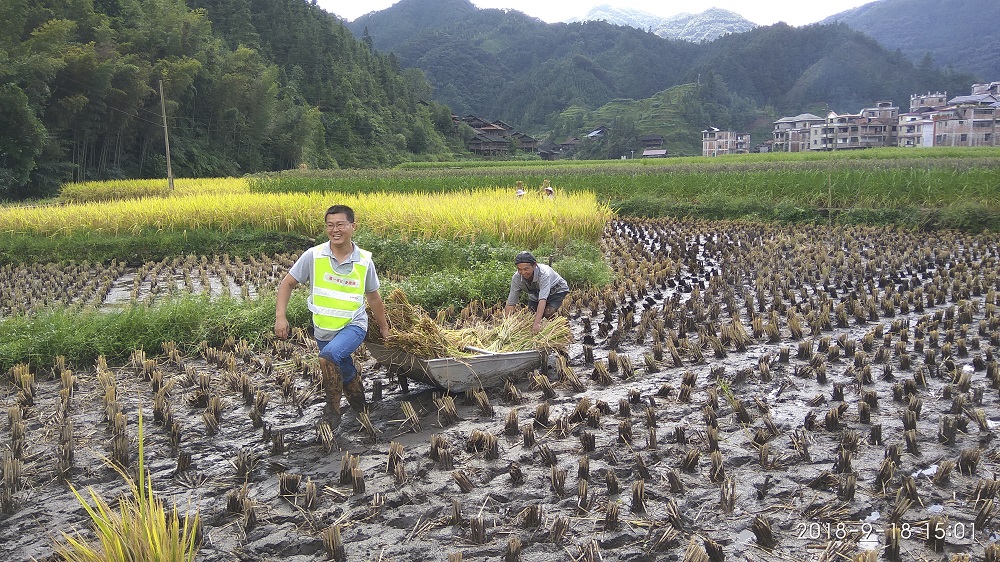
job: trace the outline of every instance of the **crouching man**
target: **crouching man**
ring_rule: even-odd
[[[383,301],[378,291],[380,285],[371,253],[356,246],[352,239],[356,224],[354,210],[345,205],[333,205],[325,213],[325,229],[329,241],[311,248],[302,254],[280,283],[276,297],[275,335],[283,340],[289,336],[289,324],[285,314],[292,290],[301,283],[311,283],[311,292],[307,302],[312,315],[326,400],[326,412],[336,427],[340,420],[340,399],[342,393],[357,413],[366,408],[362,379],[351,356],[365,338],[368,327],[368,318],[365,306],[366,298],[383,338],[388,337],[389,329]]]
[[[541,330],[541,319],[554,317],[569,291],[569,287],[566,281],[552,268],[538,263],[533,254],[527,251],[522,251],[516,255],[515,260],[516,271],[511,280],[510,289],[505,309],[506,314],[512,313],[516,308],[521,292],[526,292],[528,296],[528,306],[535,314],[532,330],[535,335]]]

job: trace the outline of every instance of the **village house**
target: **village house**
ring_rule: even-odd
[[[663,135],[652,134],[650,135],[645,135],[640,138],[640,142],[642,145],[643,149],[662,149],[664,141]]]
[[[934,116],[934,146],[997,146],[998,120],[1000,120],[1000,81],[987,84],[977,84],[973,86],[972,95],[960,96],[948,100],[948,106],[938,110]]]
[[[826,122],[823,118],[810,113],[804,113],[793,117],[784,117],[774,122],[774,126],[771,151],[776,152],[804,152],[809,150],[810,144],[810,128],[814,125]]]
[[[551,141],[539,142],[537,146],[537,155],[543,160],[551,161],[557,159],[560,153],[559,146]]]
[[[580,140],[577,136],[566,140],[558,145],[559,151],[561,153],[568,153],[573,151],[580,145]]]
[[[474,129],[479,129],[487,127],[493,125],[490,122],[475,115],[471,114],[461,119],[463,122],[467,124]]]
[[[937,113],[933,109],[925,108],[924,109],[900,114],[898,120],[897,147],[934,147],[934,124],[933,115]]]
[[[750,134],[731,131],[724,131],[715,127],[711,127],[702,131],[703,155],[711,157],[730,154],[744,154],[750,152],[751,144]]]
[[[521,151],[535,153],[538,149],[538,140],[526,134],[519,132],[515,132],[510,135],[511,140],[512,138],[515,144]]]
[[[909,111],[898,115],[897,147],[932,147],[934,143],[934,118],[939,108],[945,106],[947,102],[947,94],[940,92],[931,93],[911,95]]]
[[[493,157],[509,155],[512,148],[525,152],[538,152],[538,140],[526,134],[516,131],[512,125],[500,120],[490,121],[471,114],[463,118],[459,118],[453,115],[453,121],[460,121],[470,126],[475,132],[475,136],[469,140],[467,147],[470,151],[477,155]]]
[[[468,143],[468,148],[472,153],[483,156],[495,157],[500,156],[508,156],[510,148],[510,140],[499,136],[482,133],[477,133]]]
[[[872,142],[882,142],[881,146],[896,146],[897,142],[898,128],[898,120],[899,108],[890,101],[878,101],[874,107],[861,109],[861,115],[870,123],[879,123],[885,126],[884,132],[880,133],[884,138],[876,139],[872,139]]]
[[[830,112],[824,122],[810,126],[810,150],[824,151],[829,150],[848,150],[891,146],[895,146],[898,123],[898,107],[892,106],[891,102],[879,102],[875,107],[864,109],[857,114],[841,114]]]

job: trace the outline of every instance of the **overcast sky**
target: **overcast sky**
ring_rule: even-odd
[[[674,0],[471,0],[478,8],[508,8],[520,11],[548,22],[564,21],[573,17],[582,17],[594,6],[605,4],[621,7],[630,7],[653,14],[668,17],[682,12],[699,13],[712,7],[730,10],[757,24],[768,25],[781,21],[797,26],[816,22],[826,17],[870,2],[871,0],[688,0],[681,1]],[[346,19],[351,20],[370,12],[384,9],[394,4],[399,0],[318,0],[318,4],[326,10]]]

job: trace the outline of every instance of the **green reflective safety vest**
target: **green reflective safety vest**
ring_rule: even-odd
[[[313,248],[314,261],[312,283],[312,293],[307,301],[308,307],[313,314],[313,322],[316,327],[333,331],[342,329],[351,321],[358,309],[364,306],[365,282],[367,271],[371,263],[371,252],[359,249],[361,260],[355,263],[351,272],[347,274],[340,274],[334,270],[330,256],[321,254],[323,247],[326,243]]]

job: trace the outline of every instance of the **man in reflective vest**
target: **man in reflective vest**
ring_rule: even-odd
[[[307,302],[313,317],[314,333],[318,346],[327,410],[335,424],[339,424],[341,388],[352,409],[359,413],[366,408],[363,383],[351,356],[364,340],[368,327],[368,317],[365,307],[366,298],[383,338],[388,337],[389,329],[383,301],[378,291],[380,285],[371,253],[356,246],[352,239],[355,228],[354,210],[345,205],[333,205],[325,213],[325,227],[329,242],[311,248],[302,254],[282,280],[277,290],[275,333],[278,338],[287,338],[290,331],[286,311],[291,292],[300,283],[310,283],[311,293]]]

